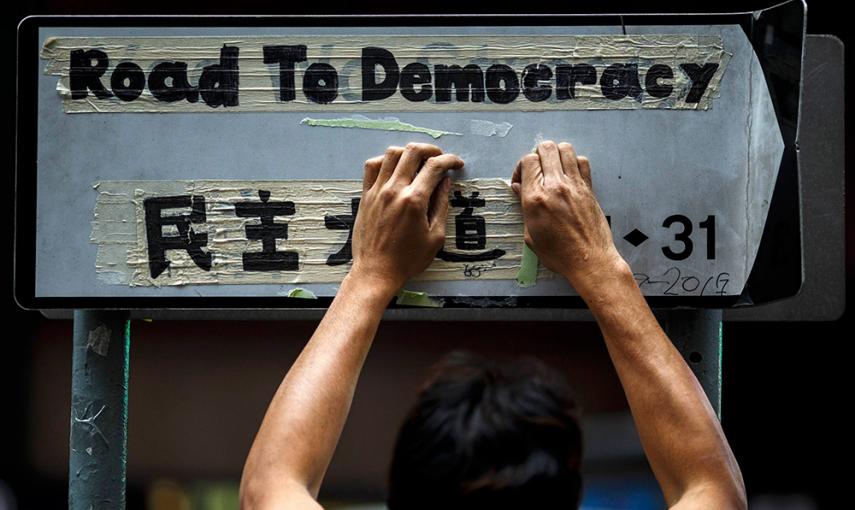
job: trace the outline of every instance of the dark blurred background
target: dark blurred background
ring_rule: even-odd
[[[242,463],[266,406],[280,380],[314,329],[314,322],[237,322],[133,321],[131,349],[128,505],[130,509],[234,509]],[[641,452],[622,393],[598,331],[592,323],[454,323],[450,322],[383,323],[364,370],[349,421],[320,496],[331,507],[382,502],[386,467],[396,429],[426,368],[450,349],[464,348],[502,359],[532,354],[567,373],[583,409],[588,443],[585,509],[662,508],[661,497]],[[847,413],[852,313],[849,309],[839,321],[827,323],[728,323],[724,324],[723,426],[742,468],[752,508],[794,510],[842,507],[850,499],[848,481],[851,444]],[[3,272],[2,311],[7,329],[0,346],[0,509],[66,508],[71,364],[71,321],[45,320],[39,313],[20,310],[12,300],[11,255]],[[513,12],[583,13],[588,12],[728,12],[767,8],[771,2],[558,2],[524,4],[446,2],[388,4],[327,1],[310,3],[244,1],[176,2],[157,0],[140,2],[66,1],[11,3],[5,18],[3,82],[8,134],[5,139],[7,178],[5,242],[11,247],[14,186],[14,77],[16,24],[28,14],[231,14]],[[851,18],[839,3],[810,1],[807,32],[833,34],[849,44]],[[847,275],[852,274],[852,221],[847,221]],[[847,298],[852,296],[850,276],[846,276]]]

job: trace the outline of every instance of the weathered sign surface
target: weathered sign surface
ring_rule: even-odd
[[[515,162],[540,140],[569,141],[592,162],[594,188],[609,219],[618,249],[631,264],[643,293],[652,296],[733,296],[741,293],[756,254],[784,145],[760,65],[744,32],[736,25],[650,26],[624,27],[553,26],[351,27],[40,28],[41,73],[38,79],[38,143],[35,296],[42,297],[285,296],[298,285],[318,296],[331,296],[350,264],[351,223],[358,210],[363,160],[410,141],[430,142],[461,156],[467,165],[455,175],[445,246],[427,272],[406,287],[440,296],[573,296],[568,284],[541,268],[535,281],[519,282],[517,276],[531,260],[524,257],[521,213],[508,181]]]

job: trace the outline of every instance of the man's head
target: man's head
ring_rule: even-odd
[[[502,365],[464,353],[454,352],[436,366],[401,428],[391,463],[388,505],[390,510],[442,509],[578,508],[581,491],[580,461],[581,453],[581,434],[574,405],[563,377],[532,358]]]

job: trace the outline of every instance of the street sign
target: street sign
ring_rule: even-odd
[[[569,141],[591,160],[594,189],[608,217],[618,249],[629,262],[643,293],[664,305],[727,307],[748,293],[779,175],[795,175],[795,152],[803,24],[760,33],[763,17],[750,22],[751,15],[637,17],[620,26],[595,17],[313,18],[28,18],[20,29],[19,116],[19,133],[16,298],[27,307],[246,307],[298,305],[291,295],[331,298],[349,265],[353,218],[358,211],[363,161],[394,145],[430,141],[467,162],[452,186],[446,243],[429,269],[405,287],[446,306],[563,306],[581,304],[571,286],[542,267],[524,249],[521,212],[508,183],[515,162],[543,139]],[[780,52],[783,39],[784,28],[798,40],[796,53]]]

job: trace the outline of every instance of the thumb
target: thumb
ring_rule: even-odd
[[[430,230],[436,232],[441,232],[444,238],[449,206],[449,199],[448,197],[451,186],[451,180],[447,175],[436,189],[431,199],[429,216]]]

